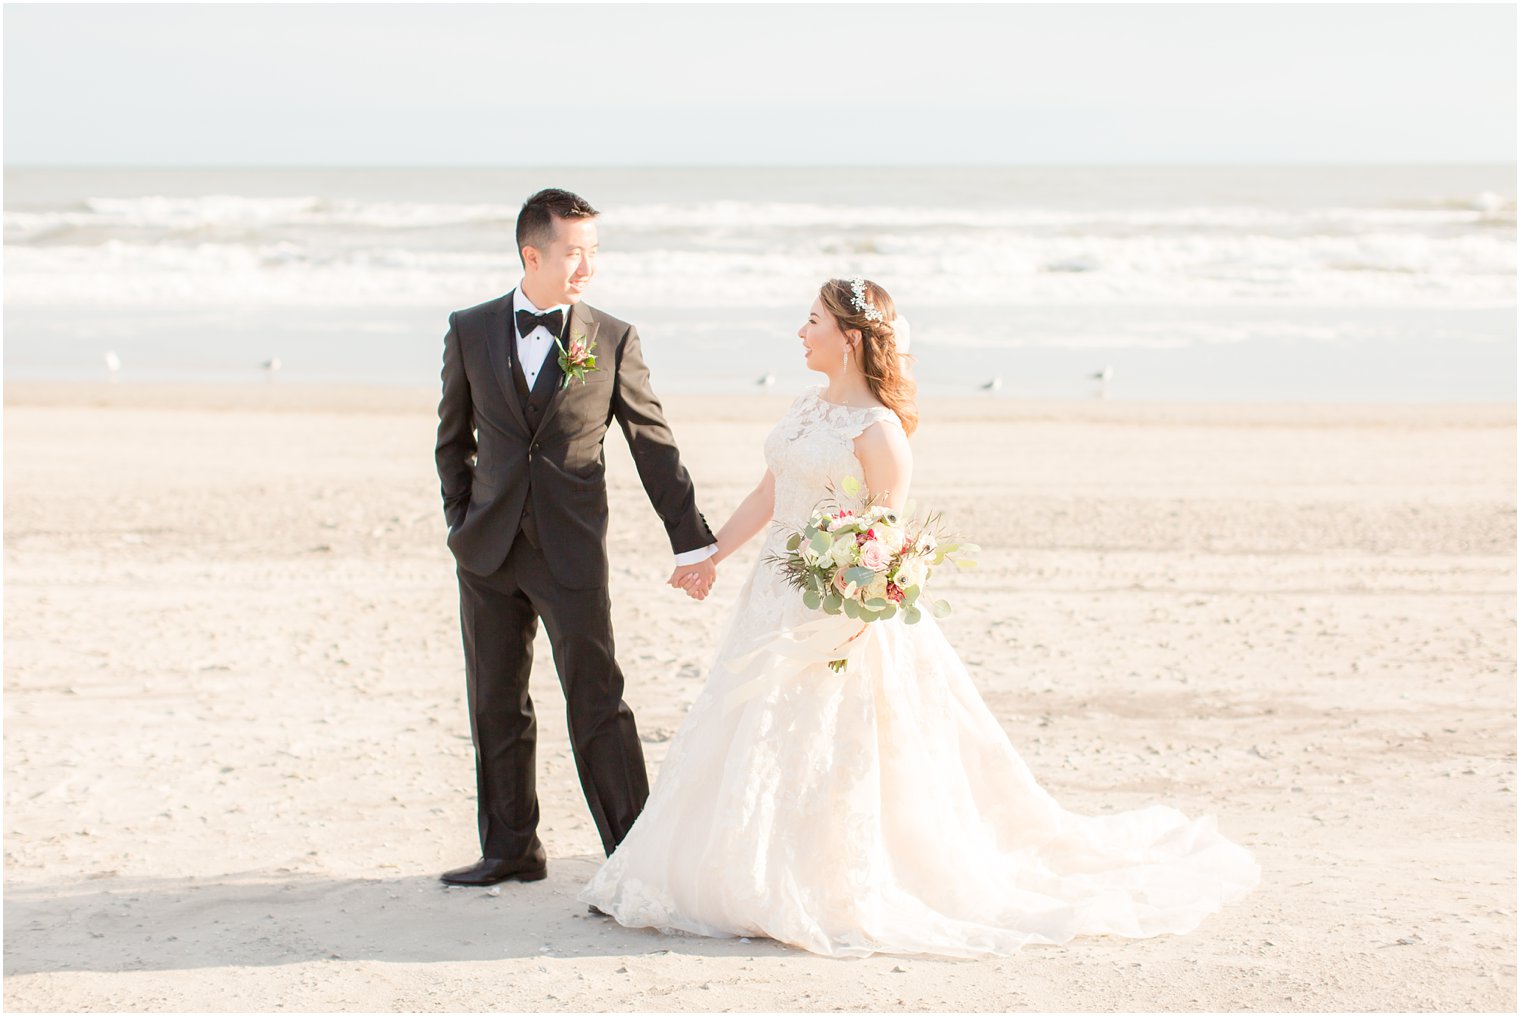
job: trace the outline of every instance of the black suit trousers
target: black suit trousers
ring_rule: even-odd
[[[568,729],[581,786],[608,856],[630,829],[647,800],[649,789],[644,759],[632,711],[622,699],[625,678],[616,662],[607,588],[568,589],[552,578],[541,549],[519,532],[499,570],[485,577],[458,567],[468,706],[476,760],[479,833],[483,857],[517,859],[542,851],[536,832],[539,816],[535,777],[536,717],[528,687],[538,618],[544,621],[567,706]]]

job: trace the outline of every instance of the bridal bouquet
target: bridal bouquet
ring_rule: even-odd
[[[956,555],[974,554],[979,549],[975,544],[948,541],[940,529],[940,513],[933,513],[920,520],[905,517],[895,509],[875,503],[875,496],[855,509],[842,507],[831,495],[816,505],[806,526],[788,537],[785,554],[770,555],[766,561],[776,566],[787,584],[800,591],[807,608],[869,622],[891,619],[900,612],[905,623],[914,624],[923,618],[919,603],[934,569],[948,560],[962,568],[974,567],[975,562]],[[928,597],[925,602],[936,619],[950,614],[949,602]],[[851,476],[840,484],[846,496],[857,499],[861,485]],[[844,669],[846,660],[835,660],[828,665],[838,672]]]

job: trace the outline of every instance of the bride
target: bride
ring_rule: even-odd
[[[798,398],[765,440],[766,474],[719,532],[717,560],[728,557],[775,519],[718,647],[705,685],[674,738],[638,821],[578,897],[628,927],[720,937],[767,937],[824,955],[857,956],[879,952],[965,956],[1014,953],[1027,943],[1060,944],[1080,935],[1148,936],[1186,932],[1257,885],[1260,869],[1249,852],[1220,835],[1212,815],[1194,819],[1159,803],[1120,815],[1086,816],[1067,811],[1041,788],[981,698],[959,658],[927,611],[917,624],[851,622],[844,638],[798,639],[822,614],[809,608],[765,558],[783,551],[788,529],[801,529],[817,503],[849,475],[894,508],[905,505],[913,464],[908,438],[917,424],[913,383],[905,374],[906,330],[884,289],[859,278],[826,282],[800,331],[808,366],[828,379]],[[827,665],[849,638],[849,666],[838,674]]]

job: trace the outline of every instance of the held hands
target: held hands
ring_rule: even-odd
[[[711,557],[697,563],[676,567],[669,579],[667,584],[675,588],[684,590],[688,596],[699,601],[705,599],[716,579],[716,567]]]

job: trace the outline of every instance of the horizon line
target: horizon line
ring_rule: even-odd
[[[696,162],[601,164],[331,162],[223,163],[119,162],[5,162],[0,170],[158,169],[163,170],[311,170],[336,169],[471,170],[639,170],[706,169],[788,170],[795,169],[912,170],[935,169],[1054,169],[1067,168],[1094,169],[1162,169],[1363,168],[1442,168],[1465,167],[1517,168],[1517,160],[1372,160],[1368,161],[1294,160],[1251,162],[1179,161],[1095,162],[1068,161],[905,163],[718,163]]]

